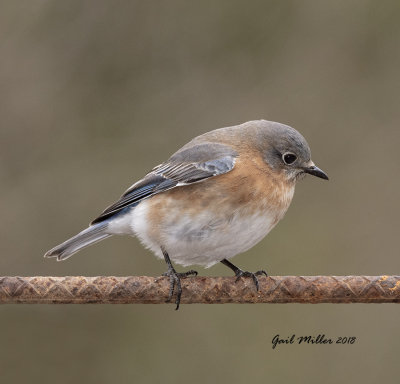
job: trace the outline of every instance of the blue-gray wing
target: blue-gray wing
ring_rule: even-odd
[[[193,144],[189,143],[176,153],[166,162],[156,167],[141,180],[134,184],[123,194],[119,200],[104,210],[91,224],[94,224],[105,220],[120,212],[126,208],[135,206],[145,199],[157,194],[173,188],[199,182],[214,176],[220,175],[229,172],[234,168],[235,160],[238,155],[236,151],[227,145],[212,143]]]

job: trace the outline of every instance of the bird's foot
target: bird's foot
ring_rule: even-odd
[[[182,295],[181,278],[185,278],[192,275],[197,276],[198,272],[194,270],[190,270],[186,272],[181,273],[177,273],[173,267],[169,267],[168,270],[161,276],[165,276],[169,277],[170,281],[170,285],[169,296],[167,302],[171,300],[175,290],[175,284],[177,288],[176,301],[175,299],[176,309],[177,311],[179,308],[181,296]]]
[[[240,269],[239,268],[236,272],[235,270],[236,282],[241,278],[244,277],[251,277],[256,287],[257,291],[259,291],[259,282],[257,276],[259,276],[263,275],[268,276],[267,272],[265,270],[261,270],[256,272],[252,272],[244,271]]]

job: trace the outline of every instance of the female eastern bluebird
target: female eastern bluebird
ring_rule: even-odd
[[[227,260],[252,247],[268,234],[284,215],[293,197],[296,181],[307,173],[328,180],[328,176],[311,161],[310,148],[301,134],[289,126],[260,119],[235,126],[217,129],[197,137],[181,148],[164,163],[157,166],[142,179],[131,186],[118,201],[107,208],[83,231],[47,252],[44,257],[55,257],[62,261],[81,249],[113,235],[137,235],[144,245],[153,251],[157,257],[165,259],[169,269],[164,275],[170,278],[169,301],[173,295],[175,283],[177,287],[176,305],[178,310],[182,290],[179,278],[198,273],[192,270],[177,274],[170,260],[184,266],[195,264],[209,267],[220,262],[232,269],[238,278],[251,276],[258,290],[258,275],[266,274],[265,270],[253,273],[242,270]]]

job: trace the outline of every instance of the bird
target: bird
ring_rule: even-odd
[[[49,250],[44,256],[64,260],[82,249],[114,235],[129,235],[138,237],[142,244],[167,263],[167,270],[163,275],[169,277],[169,303],[176,291],[175,309],[179,309],[182,294],[181,279],[197,274],[196,270],[177,273],[174,264],[186,266],[198,265],[208,268],[220,262],[231,269],[238,280],[251,277],[258,291],[259,287],[258,276],[267,275],[266,271],[248,272],[234,265],[229,259],[248,250],[263,239],[284,216],[293,198],[296,182],[308,174],[327,180],[327,174],[315,165],[311,158],[311,152],[306,140],[297,130],[285,124],[264,120],[254,120],[237,125],[213,130],[196,137],[182,147],[163,163],[155,167],[140,180],[131,185],[117,201],[108,207],[90,223],[89,227],[61,244]]]

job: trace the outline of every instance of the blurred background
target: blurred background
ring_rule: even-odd
[[[331,176],[328,183],[310,176],[298,184],[293,203],[284,220],[258,246],[234,259],[234,263],[248,270],[266,269],[271,275],[374,275],[399,273],[398,240],[400,207],[398,203],[399,179],[400,5],[398,1],[200,1],[10,1],[0,3],[0,206],[0,275],[160,275],[165,269],[164,263],[156,259],[133,238],[112,238],[85,250],[62,263],[42,258],[45,251],[81,230],[130,185],[196,135],[212,129],[262,118],[292,125],[306,137],[312,149],[314,161]],[[399,370],[399,307],[393,304],[379,305],[185,305],[176,313],[172,305],[0,306],[0,373],[2,382],[112,383],[232,382],[364,383],[391,382]],[[329,337],[357,336],[355,345],[290,345],[271,350],[274,335],[321,335]],[[232,275],[223,265],[207,269],[196,268],[203,275]]]

